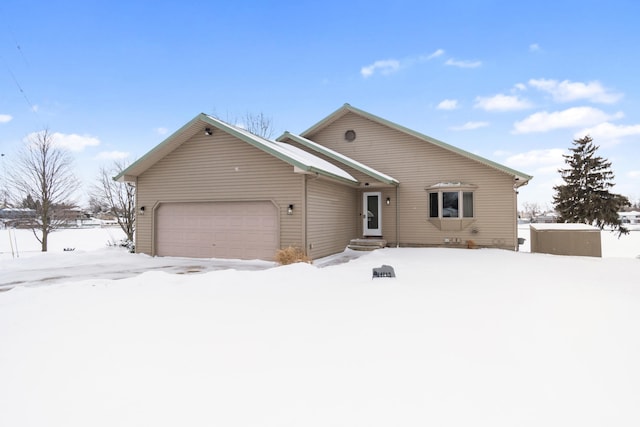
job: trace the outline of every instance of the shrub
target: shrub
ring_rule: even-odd
[[[477,249],[477,247],[476,243],[472,240],[468,240],[466,241],[467,245],[467,248],[470,249]]]
[[[130,253],[135,253],[135,245],[133,241],[126,239],[122,239],[118,241],[113,240],[107,241],[107,246],[109,247],[113,247],[115,246],[127,248]]]
[[[282,265],[288,265],[293,263],[302,262],[311,264],[312,260],[307,256],[301,248],[289,246],[289,247],[282,249],[278,250],[275,257],[276,262]]]

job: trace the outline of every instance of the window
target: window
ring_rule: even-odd
[[[438,218],[439,216],[438,199],[438,193],[436,192],[432,192],[430,193],[429,194],[429,212],[431,213],[428,215],[432,218]]]
[[[474,215],[473,192],[463,192],[463,217],[466,218],[472,218]]]
[[[451,188],[444,188],[441,190],[435,190],[435,186],[429,188],[429,218],[452,218],[456,219],[463,218],[474,218],[474,191],[465,191],[459,190],[455,191]],[[438,184],[438,187],[445,186],[441,184]],[[449,184],[449,187],[455,186],[453,184]]]
[[[459,196],[458,192],[442,192],[442,217],[454,218],[458,217]]]

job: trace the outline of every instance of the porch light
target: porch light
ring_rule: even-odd
[[[287,215],[291,215],[293,214],[293,210],[294,206],[293,204],[289,204],[287,210]]]
[[[140,215],[144,215],[145,210],[145,206],[141,206],[139,209],[139,211]]]
[[[212,129],[207,127],[207,129],[206,127],[204,132],[206,134],[204,135],[211,136],[213,132]]]
[[[386,204],[387,206],[390,205],[390,201],[391,201],[390,197],[387,197],[386,200]]]

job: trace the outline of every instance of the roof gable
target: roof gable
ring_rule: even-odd
[[[383,183],[398,186],[399,182],[397,179],[376,170],[344,155],[312,141],[306,138],[291,133],[287,131],[282,136],[277,139],[279,141],[287,139],[287,138],[328,157],[365,174]]]
[[[534,177],[472,153],[405,127],[362,110],[356,108],[347,103],[317,123],[300,134],[301,137],[307,138],[328,126],[348,113],[352,113],[360,116],[379,124],[414,137],[420,140],[434,145],[469,159],[480,163],[507,174],[512,175],[517,182],[517,186],[523,186]]]
[[[358,184],[357,179],[335,165],[296,147],[280,142],[272,141],[253,134],[247,131],[205,114],[201,113],[146,154],[113,178],[120,182],[132,180],[143,173],[159,161],[199,132],[204,131],[207,127],[215,128],[234,136],[243,141],[305,172],[313,173],[337,180],[349,184]]]

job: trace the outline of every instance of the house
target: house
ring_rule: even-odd
[[[618,215],[621,222],[626,225],[627,224],[637,225],[640,224],[640,212],[636,211],[631,211],[627,212],[618,212]]]
[[[533,223],[556,223],[558,220],[558,215],[556,212],[548,211],[550,212],[545,212],[535,216],[531,219],[532,224]]]
[[[286,132],[275,141],[267,140],[205,114],[200,114],[114,178],[121,182],[134,182],[137,188],[137,207],[136,250],[150,255],[254,259],[272,259],[279,248],[292,246],[303,247],[309,257],[318,258],[343,251],[350,243],[358,244],[371,241],[392,246],[437,247],[441,246],[464,247],[468,245],[517,250],[517,189],[528,182],[532,177],[345,104],[339,109],[300,134]]]
[[[1,209],[0,210],[0,221],[5,227],[18,228],[22,228],[27,227],[32,224],[36,217],[36,213],[35,209],[27,208],[12,208],[6,207]]]

